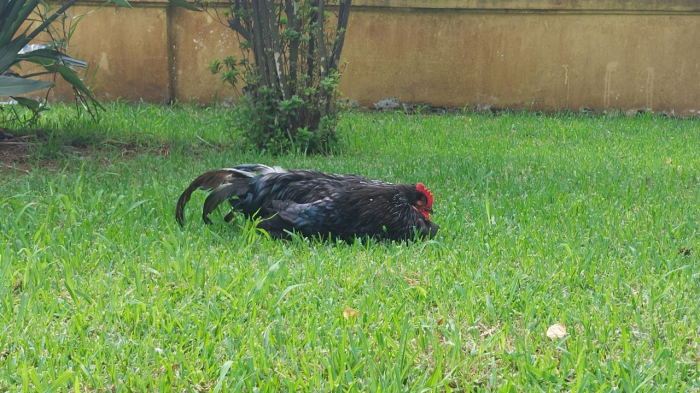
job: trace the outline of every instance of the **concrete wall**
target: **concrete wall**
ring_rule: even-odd
[[[343,57],[348,63],[340,87],[347,97],[368,106],[382,98],[395,97],[404,102],[426,102],[436,106],[490,105],[495,108],[524,108],[536,110],[578,109],[584,107],[599,110],[625,110],[648,109],[684,115],[700,115],[700,1],[694,0],[354,0]],[[100,98],[166,102],[173,99],[206,103],[236,95],[205,69],[212,60],[239,53],[237,36],[209,15],[169,7],[165,1],[134,1],[130,10],[113,7],[102,8],[83,19],[75,34],[73,50],[78,57],[99,66],[96,91]],[[52,96],[57,99],[70,99],[69,90],[60,87]],[[95,8],[93,4],[84,4],[73,10],[74,14]]]

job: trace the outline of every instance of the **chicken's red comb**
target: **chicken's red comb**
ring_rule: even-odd
[[[423,183],[418,183],[416,187],[417,190],[425,195],[427,199],[427,206],[432,209],[433,201],[433,196],[429,189],[426,188]]]

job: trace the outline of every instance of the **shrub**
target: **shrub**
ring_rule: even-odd
[[[351,0],[339,0],[337,13],[330,13],[325,6],[330,2],[323,0],[230,0],[229,7],[225,14],[229,27],[239,35],[244,56],[240,59],[230,57],[212,62],[210,72],[220,75],[221,79],[235,88],[244,85],[237,110],[241,125],[250,143],[259,148],[278,153],[290,150],[298,150],[310,153],[328,153],[337,143],[335,129],[339,115],[338,86],[340,75],[339,61],[343,46],[350,9]]]

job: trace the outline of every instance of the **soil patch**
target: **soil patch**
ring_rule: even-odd
[[[33,168],[39,167],[44,168],[49,167],[57,161],[51,157],[43,157],[36,152],[41,151],[46,143],[44,138],[34,135],[29,135],[18,137],[3,133],[0,137],[5,136],[5,138],[0,138],[0,174],[11,172],[19,172],[30,173]],[[107,140],[93,144],[80,143],[64,144],[59,147],[60,151],[59,155],[76,155],[86,157],[99,152],[109,152],[124,158],[129,158],[141,154],[147,154],[168,156],[170,152],[170,146],[166,144],[162,145],[144,147],[133,141],[127,142],[110,140]]]

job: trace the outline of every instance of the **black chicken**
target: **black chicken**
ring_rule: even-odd
[[[430,220],[433,202],[433,194],[422,184],[394,184],[353,174],[330,174],[309,170],[295,170],[287,171],[281,168],[257,164],[248,164],[204,173],[195,179],[179,198],[176,208],[176,219],[181,226],[184,222],[184,208],[195,189],[211,190],[203,205],[203,221],[210,223],[208,215],[227,199],[233,209],[224,219],[229,223],[235,211],[240,211],[248,218],[261,218],[257,226],[276,238],[287,238],[290,232],[297,232],[304,236],[316,236],[350,241],[358,237],[371,237],[398,240],[420,237],[433,237],[440,227]]]

